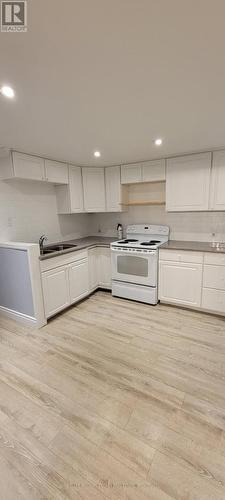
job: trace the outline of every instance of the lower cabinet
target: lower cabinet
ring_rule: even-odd
[[[98,288],[99,284],[98,261],[99,252],[99,248],[95,247],[96,248],[90,248],[88,251],[89,272],[89,288],[90,292],[91,292]]]
[[[162,261],[160,264],[159,277],[160,275],[159,296],[160,300],[187,306],[200,307],[201,305],[202,272],[202,264],[185,263],[167,262]]]
[[[218,313],[225,314],[225,290],[210,289],[205,288],[203,289],[202,298],[202,307],[206,310],[210,310]]]
[[[41,262],[43,293],[46,318],[53,316],[75,302],[77,302],[99,287],[111,289],[111,255],[110,248],[106,247],[95,247],[88,250],[89,251],[76,252],[72,255],[66,254],[51,259],[45,260]]]
[[[158,251],[160,256],[159,263],[159,298],[162,302],[202,309],[202,310],[225,315],[225,254],[220,254],[207,252],[207,253],[188,251],[162,250]]]
[[[104,247],[97,249],[99,250],[98,259],[98,282],[100,287],[111,289],[112,288],[112,284],[111,259],[111,253],[109,248],[102,248]]]
[[[62,310],[70,305],[70,299],[68,277],[68,266],[62,266],[42,273],[42,279],[45,313],[47,318],[56,314]]]
[[[225,254],[210,253],[206,253],[204,259],[203,283],[202,298],[202,307],[207,310],[211,310],[221,314],[225,314]]]
[[[69,282],[70,298],[71,304],[81,299],[89,293],[89,284],[88,265],[88,261],[86,257],[73,263],[69,265],[68,274],[69,272]]]

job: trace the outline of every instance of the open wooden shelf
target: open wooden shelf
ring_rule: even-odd
[[[145,201],[130,201],[123,204],[126,206],[139,206],[156,205],[165,205],[165,201],[153,200],[147,200]]]

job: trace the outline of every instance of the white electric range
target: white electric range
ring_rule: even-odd
[[[127,227],[126,239],[121,240],[111,243],[112,273],[112,295],[120,297],[130,299],[155,305],[158,301],[158,248],[169,239],[169,226],[164,226],[143,224],[141,225],[131,225]]]

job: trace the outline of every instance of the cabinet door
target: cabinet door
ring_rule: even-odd
[[[83,258],[69,265],[69,283],[70,297],[71,303],[76,302],[89,293],[89,287],[88,264],[88,258]]]
[[[14,177],[31,180],[37,180],[41,181],[45,180],[45,176],[44,159],[39,157],[24,154],[15,152],[13,152],[13,159]]]
[[[79,167],[70,166],[69,169],[69,183],[70,199],[70,203],[71,213],[76,213],[83,212],[84,210],[83,186],[82,181],[82,177],[81,168]]]
[[[160,300],[172,303],[195,307],[200,307],[201,303],[202,272],[202,264],[189,264],[161,261],[159,268],[159,296]]]
[[[122,184],[126,184],[137,183],[142,182],[142,169],[141,164],[131,164],[127,165],[122,165],[121,168],[121,182]]]
[[[82,169],[83,179],[84,199],[84,203],[85,211],[90,212],[103,212],[106,210],[105,195],[105,181],[104,168],[84,167]]]
[[[117,166],[113,167],[109,167],[105,168],[105,173],[106,195],[106,210],[110,212],[118,212],[122,210],[122,191],[120,175],[120,166]]]
[[[225,210],[225,151],[220,151],[213,153],[213,157],[212,176],[211,181],[210,202],[210,208],[213,210]]]
[[[98,268],[98,257],[99,255],[98,248],[93,248],[88,250],[88,258],[89,278],[89,291],[93,291],[94,290],[98,287],[99,283]]]
[[[99,250],[98,263],[99,287],[100,286],[104,288],[108,288],[111,289],[112,287],[111,281],[112,281],[111,259],[111,253],[110,248],[105,248],[101,247],[97,250]]]
[[[156,182],[165,181],[166,179],[166,175],[165,160],[158,160],[154,161],[144,162],[142,165],[142,178],[143,182]]]
[[[42,280],[44,300],[45,312],[47,318],[57,313],[67,307],[70,303],[69,293],[68,278],[68,271],[66,265],[58,268],[42,273]]]
[[[68,184],[68,165],[64,163],[60,163],[55,161],[49,160],[45,160],[45,168],[46,180],[49,182],[57,184]]]
[[[209,189],[211,165],[211,153],[205,153],[203,154],[193,155],[170,159],[167,161],[166,178],[166,211],[195,211],[208,210],[209,206]]]

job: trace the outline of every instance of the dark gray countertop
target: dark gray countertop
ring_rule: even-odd
[[[187,241],[171,240],[161,246],[160,249],[179,250],[184,250],[195,251],[204,252],[221,253],[225,253],[225,243],[221,243],[217,246],[213,246],[212,242],[207,242]]]
[[[54,244],[73,244],[78,246],[72,248],[63,250],[40,256],[40,260],[45,260],[76,251],[97,246],[101,246],[110,247],[111,242],[116,241],[118,237],[111,237],[91,236],[90,236],[82,238],[57,242]]]

